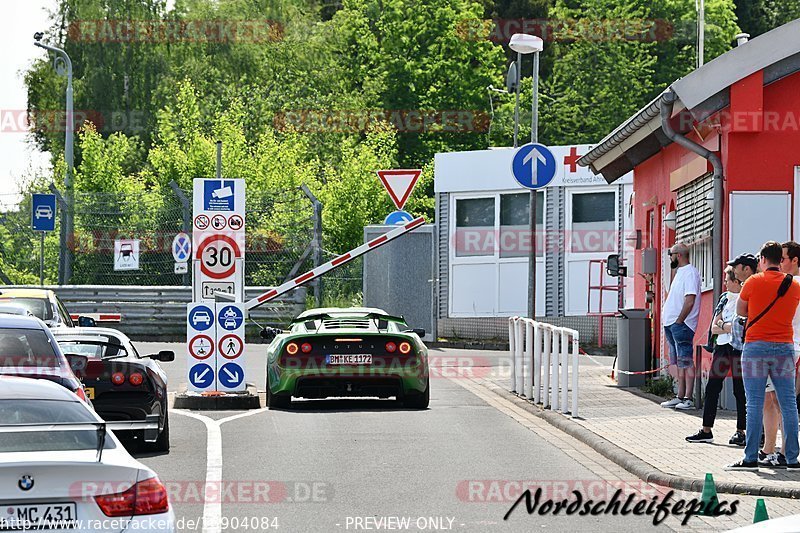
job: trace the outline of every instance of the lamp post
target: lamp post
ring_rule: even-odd
[[[539,54],[543,49],[543,39],[533,35],[519,33],[513,35],[510,41],[510,48],[517,53],[517,62],[521,61],[521,55],[533,53],[532,98],[531,143],[538,143],[538,84]],[[536,266],[537,244],[536,232],[537,210],[537,190],[531,190],[529,208],[529,228],[531,236],[531,248],[529,256],[529,267],[528,284],[529,288],[528,309],[528,316],[535,321],[536,315]],[[517,110],[515,110],[515,149],[516,147],[516,132],[518,127],[519,83],[517,83]]]
[[[66,100],[65,146],[64,153],[66,168],[66,173],[64,182],[66,207],[65,214],[65,222],[63,230],[62,246],[64,246],[62,264],[63,279],[58,280],[63,284],[68,284],[72,274],[72,253],[69,243],[73,236],[73,206],[74,202],[73,179],[73,138],[74,126],[73,105],[72,64],[68,55],[63,49],[48,45],[40,42],[43,36],[43,32],[35,32],[34,37],[34,45],[55,54],[54,67],[58,75],[67,77]]]

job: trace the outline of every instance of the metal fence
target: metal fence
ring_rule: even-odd
[[[120,323],[98,324],[115,328],[138,340],[184,340],[186,333],[186,306],[191,300],[191,287],[185,286],[76,285],[54,286],[44,287],[54,290],[71,314],[91,314],[100,313],[121,314]],[[246,329],[248,338],[256,339],[260,330],[254,323],[278,327],[284,326],[306,308],[306,288],[300,287],[252,311]],[[245,296],[249,299],[267,291],[270,287],[246,287]]]
[[[58,199],[59,214],[55,231],[47,235],[45,241],[45,282],[67,285],[108,285],[183,286],[191,283],[191,264],[189,274],[175,274],[171,245],[176,234],[181,231],[191,233],[192,215],[191,192],[181,190],[173,182],[169,188],[142,193],[106,192],[76,193],[74,197],[74,232],[68,236],[63,230],[68,206],[62,193],[51,186]],[[245,223],[247,248],[245,252],[245,285],[272,287],[322,262],[321,205],[305,187],[265,193],[248,193]],[[7,284],[38,281],[39,259],[39,236],[31,228],[31,202],[29,194],[14,202],[8,202],[13,195],[5,194],[0,199],[0,224],[3,238],[0,244],[0,281]],[[118,239],[139,239],[139,270],[114,270],[114,242]],[[71,268],[64,266],[68,249]]]

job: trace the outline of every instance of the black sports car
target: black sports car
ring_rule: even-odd
[[[130,421],[145,420],[147,415],[159,414],[159,438],[147,446],[154,451],[164,452],[169,450],[169,430],[167,376],[157,361],[173,361],[175,356],[173,351],[164,351],[144,356],[140,355],[129,338],[122,332],[109,328],[90,327],[86,328],[57,328],[52,332],[65,355],[78,355],[87,357],[85,368],[72,368],[83,384],[87,395],[97,413],[106,421]],[[133,436],[143,442],[144,436],[137,433]]]

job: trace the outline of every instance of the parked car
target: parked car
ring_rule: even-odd
[[[0,314],[7,314],[25,316],[34,316],[27,308],[21,305],[17,305],[12,303],[0,303]]]
[[[169,426],[167,384],[167,376],[158,362],[174,361],[175,355],[173,351],[162,351],[154,354],[140,355],[134,344],[124,333],[111,328],[93,327],[89,328],[58,328],[52,332],[60,348],[67,356],[87,357],[86,367],[75,372],[81,380],[96,412],[106,421],[145,420],[148,415],[159,415],[159,430],[158,439],[149,445],[154,451],[165,452],[169,450]],[[133,436],[144,442],[142,433],[137,431]]]
[[[403,318],[390,315],[383,310],[371,308],[326,308],[310,310],[300,314],[292,323],[288,332],[275,335],[267,350],[267,403],[269,407],[288,408],[292,397],[319,398],[352,396],[387,398],[393,396],[407,407],[421,409],[428,408],[430,396],[427,348],[419,337],[424,335],[424,330],[409,329]],[[269,339],[275,332],[265,331],[262,335]]]
[[[169,501],[167,490],[154,471],[132,457],[113,433],[114,424],[107,424],[83,402],[64,389],[46,381],[0,376],[0,514],[0,530],[69,530],[77,533],[115,531],[146,531],[175,532],[175,517]]]
[[[50,328],[37,317],[0,314],[0,374],[42,379],[55,382],[72,392],[84,401],[88,400],[83,386],[72,369],[86,367],[87,357],[77,355],[66,357],[61,350]]]

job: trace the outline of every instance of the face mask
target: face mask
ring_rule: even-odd
[[[674,269],[678,268],[679,264],[678,260],[676,259],[672,259],[670,265],[672,269]]]

